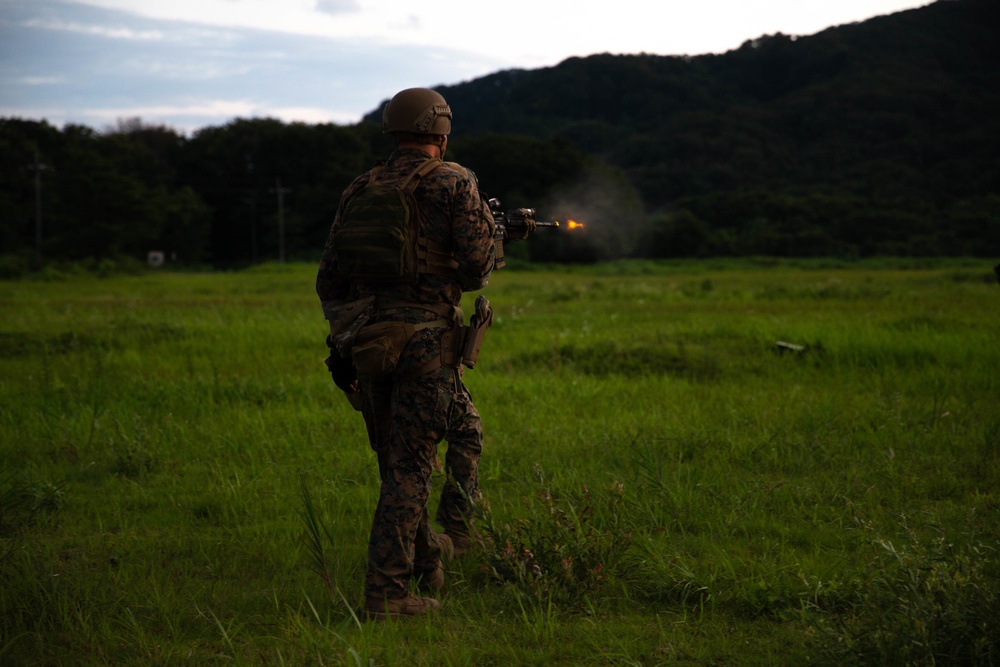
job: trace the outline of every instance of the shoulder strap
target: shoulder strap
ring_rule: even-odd
[[[436,167],[444,162],[439,158],[428,158],[407,175],[398,185],[399,188],[412,193],[420,179]],[[384,166],[384,162],[379,162],[371,168],[367,185],[373,185],[376,179]]]
[[[450,248],[419,235],[416,252],[421,272],[447,276],[453,276],[459,264],[452,255]],[[441,158],[428,158],[415,169],[398,186],[411,194],[421,178],[439,166],[446,164]]]
[[[439,158],[428,158],[403,179],[399,185],[400,188],[412,192],[420,178],[424,176],[438,166],[444,162]]]

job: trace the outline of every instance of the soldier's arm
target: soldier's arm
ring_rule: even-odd
[[[453,204],[453,245],[458,263],[459,280],[463,291],[472,291],[481,289],[486,286],[494,265],[495,249],[494,245],[495,227],[493,218],[487,203],[480,195],[475,177],[468,171],[466,177],[459,179],[456,185],[455,198]]]

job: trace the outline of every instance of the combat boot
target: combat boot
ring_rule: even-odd
[[[401,619],[424,615],[437,611],[440,607],[440,603],[436,599],[420,597],[409,594],[403,598],[391,599],[376,597],[368,597],[363,612],[363,617],[367,620],[380,621]]]
[[[435,537],[441,553],[441,557],[438,561],[434,571],[416,574],[418,589],[427,592],[437,592],[443,589],[445,582],[445,575],[443,561],[446,560],[450,561],[454,559],[455,551],[451,538],[444,534],[436,534]]]
[[[456,549],[453,538],[447,534],[435,534],[437,542],[442,554],[442,559],[450,561],[456,557]]]
[[[451,546],[451,557],[456,558],[462,557],[473,549],[474,545],[473,538],[468,534],[459,534],[453,532],[443,536],[448,538]],[[438,537],[442,537],[440,534]]]
[[[438,592],[443,589],[445,582],[445,574],[443,564],[439,561],[436,569],[432,572],[420,574],[416,576],[418,590],[425,592]]]

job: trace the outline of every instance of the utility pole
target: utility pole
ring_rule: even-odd
[[[43,232],[43,226],[41,200],[41,171],[50,169],[49,165],[40,163],[39,158],[39,152],[36,146],[34,153],[34,163],[29,168],[34,171],[35,209],[35,247],[38,255],[42,256]]]
[[[270,190],[277,193],[278,213],[279,237],[279,260],[281,264],[285,263],[285,236],[284,213],[284,206],[283,202],[284,194],[291,192],[291,188],[282,188],[280,178],[276,178],[276,186]]]
[[[251,263],[256,265],[257,259],[257,238],[256,221],[257,213],[256,198],[252,196],[244,197],[242,202],[249,206],[250,212],[249,221],[250,237]]]

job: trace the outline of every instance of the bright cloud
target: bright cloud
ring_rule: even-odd
[[[147,17],[330,37],[373,40],[379,43],[444,46],[502,60],[513,66],[535,67],[555,64],[565,58],[603,52],[621,53],[694,54],[719,52],[738,47],[745,40],[771,33],[810,34],[825,28],[928,4],[928,0],[839,0],[833,3],[810,0],[702,0],[695,2],[632,0],[578,0],[572,3],[537,0],[442,0],[420,3],[402,0],[80,0],[85,4],[128,11]]]
[[[18,83],[30,86],[36,86],[57,85],[65,83],[66,81],[65,77],[57,76],[25,76],[17,80]]]
[[[315,6],[317,11],[329,14],[340,14],[348,12],[357,11],[361,9],[359,2],[355,0],[317,0]]]
[[[58,31],[63,31],[87,34],[115,39],[143,41],[158,41],[164,39],[164,31],[156,30],[145,30],[139,31],[120,26],[91,25],[47,19],[31,19],[23,23],[24,27]]]

